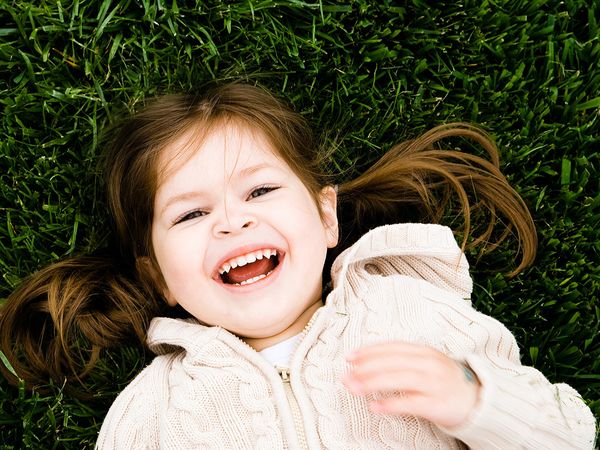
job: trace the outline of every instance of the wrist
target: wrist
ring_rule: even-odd
[[[457,360],[456,363],[459,367],[462,373],[462,379],[464,390],[463,389],[464,395],[463,401],[465,406],[464,411],[464,416],[454,424],[450,428],[459,427],[468,422],[473,412],[477,409],[479,402],[481,387],[482,386],[478,376],[466,361]]]

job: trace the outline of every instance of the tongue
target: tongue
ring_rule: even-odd
[[[263,258],[261,260],[231,269],[228,274],[224,276],[224,281],[227,283],[236,284],[260,275],[265,274],[272,270],[275,266],[275,263],[269,258]]]

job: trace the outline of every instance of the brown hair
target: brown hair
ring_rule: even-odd
[[[11,295],[0,312],[0,346],[20,377],[30,384],[43,383],[49,379],[78,378],[88,373],[97,361],[103,349],[136,335],[143,343],[148,322],[158,314],[168,314],[160,295],[162,286],[151,244],[151,225],[159,172],[157,162],[162,150],[177,138],[191,131],[195,144],[214,128],[229,120],[243,123],[265,134],[279,154],[304,183],[315,199],[323,187],[331,183],[332,177],[323,171],[323,152],[319,151],[307,122],[266,91],[248,84],[232,83],[208,90],[202,96],[177,94],[159,97],[121,125],[105,155],[107,196],[122,254],[120,258],[75,257],[50,266],[29,278]],[[459,211],[463,221],[463,246],[495,246],[512,232],[516,236],[522,257],[513,275],[533,261],[536,245],[536,231],[527,207],[499,170],[498,150],[487,135],[469,124],[450,124],[437,127],[420,137],[395,146],[359,177],[338,186],[341,237],[336,254],[349,246],[368,229],[381,224],[408,221],[438,222],[452,209]],[[441,150],[440,141],[448,138],[463,138],[480,145],[489,155],[488,159],[457,150]],[[485,225],[482,230],[472,225],[472,216]],[[0,368],[11,382],[17,381],[0,363]],[[494,230],[499,221],[505,226],[497,237]],[[149,261],[150,265],[137,263],[141,260]]]

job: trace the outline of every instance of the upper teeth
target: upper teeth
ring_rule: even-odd
[[[262,249],[242,255],[238,256],[226,261],[219,269],[219,274],[221,275],[225,273],[228,273],[231,268],[235,268],[239,266],[243,266],[249,263],[252,263],[263,258],[264,257],[269,258],[273,255],[277,255],[277,251],[274,249]]]

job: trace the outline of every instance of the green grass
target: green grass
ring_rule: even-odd
[[[98,171],[100,131],[124,112],[135,109],[143,98],[159,93],[189,89],[211,79],[254,79],[287,99],[320,130],[341,137],[333,162],[340,171],[362,167],[394,143],[443,122],[458,120],[480,123],[495,136],[501,148],[504,170],[532,208],[541,241],[536,265],[511,281],[500,275],[515,253],[509,245],[480,261],[474,269],[476,307],[502,320],[517,335],[524,363],[537,366],[553,381],[565,381],[577,389],[600,419],[600,151],[600,5],[586,0],[544,1],[349,1],[319,2],[254,0],[201,2],[168,0],[114,1],[6,1],[0,2],[0,263],[3,281],[0,296],[5,298],[24,276],[58,258],[101,248],[110,242]],[[0,383],[0,448],[91,448],[101,420],[114,395],[142,365],[144,359],[135,348],[110,353],[89,382],[95,399],[81,403],[54,386],[49,394],[31,393]]]

